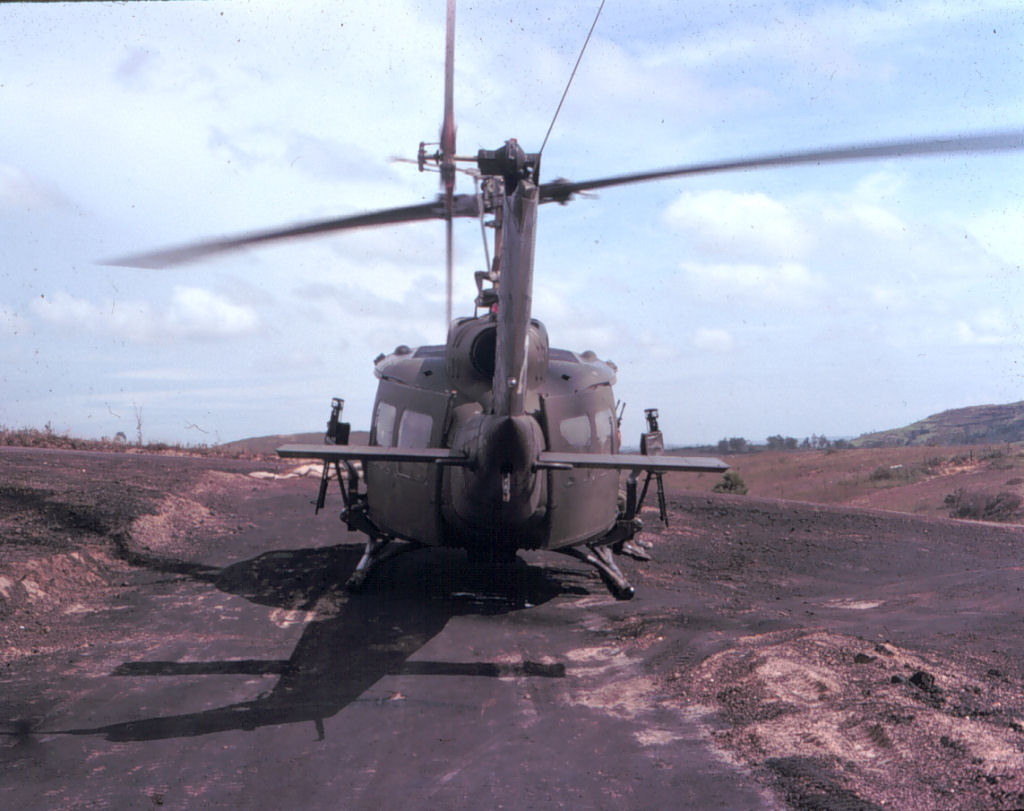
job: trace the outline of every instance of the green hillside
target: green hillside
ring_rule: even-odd
[[[851,442],[856,447],[885,447],[977,444],[1024,441],[1024,401],[1002,405],[982,405],[944,411],[904,427],[862,435]]]

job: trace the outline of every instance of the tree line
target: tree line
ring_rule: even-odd
[[[800,440],[795,437],[779,435],[768,436],[765,445],[758,445],[742,437],[733,437],[720,439],[717,445],[718,453],[733,454],[752,452],[765,449],[770,450],[836,450],[852,448],[852,444],[848,440],[842,439],[829,440],[825,435],[813,434]]]

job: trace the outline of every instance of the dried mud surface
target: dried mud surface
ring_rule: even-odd
[[[1024,533],[1019,528],[780,501],[690,495],[672,499],[672,526],[656,535],[658,558],[678,560],[676,568],[649,567],[642,577],[702,590],[725,638],[698,656],[688,647],[672,656],[672,645],[651,663],[684,712],[701,718],[709,739],[723,754],[749,765],[789,808],[1024,808],[1024,657],[1021,653]]]
[[[246,527],[246,519],[237,513],[238,492],[254,486],[246,475],[252,470],[267,470],[268,463],[143,455],[2,448],[0,452],[0,623],[0,661],[7,665],[21,656],[69,644],[63,618],[92,611],[128,587],[144,562],[159,561],[169,572],[180,567],[199,542],[207,544]]]
[[[639,595],[627,604],[609,599],[594,573],[562,556],[529,552],[516,570],[517,607],[496,607],[476,599],[460,553],[424,551],[394,559],[376,574],[371,597],[352,599],[339,587],[359,556],[353,538],[338,538],[337,519],[296,519],[315,492],[315,481],[254,478],[251,472],[285,472],[284,464],[9,450],[0,452],[0,674],[7,687],[0,703],[0,760],[8,776],[6,807],[63,807],[87,804],[150,808],[181,795],[183,805],[270,807],[302,797],[305,807],[329,807],[342,795],[351,807],[379,807],[416,796],[434,805],[492,804],[517,798],[521,807],[609,807],[922,808],[1024,808],[1024,529],[778,500],[696,494],[669,485],[670,527],[644,512],[654,561],[621,560]],[[148,693],[152,690],[205,689],[240,672],[248,679],[228,693]],[[285,654],[247,653],[255,645],[286,644]],[[156,754],[163,740],[192,755]],[[109,777],[127,761],[131,777]],[[293,734],[313,720],[318,734]]]

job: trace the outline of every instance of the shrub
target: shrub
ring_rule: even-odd
[[[714,493],[727,493],[737,495],[747,495],[748,489],[738,472],[732,471],[728,471],[723,474],[722,480],[712,487]]]
[[[1021,496],[1006,491],[995,494],[980,492],[970,492],[961,488],[946,496],[943,503],[950,508],[950,516],[954,518],[996,521],[1009,521],[1014,519],[1023,502]]]

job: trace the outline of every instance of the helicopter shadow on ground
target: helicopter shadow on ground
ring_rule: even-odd
[[[263,726],[312,721],[321,740],[324,736],[324,720],[340,712],[379,679],[389,674],[564,677],[565,665],[530,662],[506,663],[407,662],[408,658],[442,630],[453,616],[472,614],[501,614],[541,604],[559,595],[589,593],[579,572],[551,567],[539,568],[518,559],[501,595],[481,592],[479,575],[469,570],[464,552],[450,549],[415,549],[388,560],[375,571],[359,594],[348,594],[342,586],[357,563],[362,550],[351,545],[272,552],[219,569],[202,566],[189,567],[155,559],[147,561],[151,568],[177,571],[259,604],[314,613],[319,617],[308,623],[287,660],[231,660],[196,662],[148,661],[125,662],[113,671],[113,677],[222,675],[227,674],[280,675],[273,688],[255,699],[198,712],[145,718],[96,727],[63,730],[70,735],[104,735],[110,741],[139,741],[196,736],[231,730],[250,730]]]

